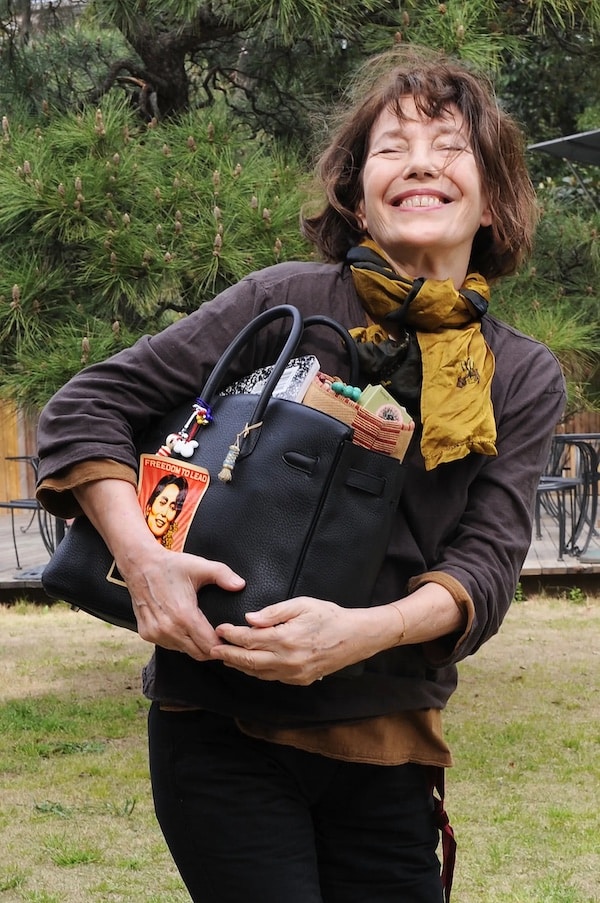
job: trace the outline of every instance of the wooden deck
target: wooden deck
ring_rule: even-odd
[[[542,521],[542,539],[533,541],[522,570],[522,584],[529,589],[544,589],[551,592],[566,586],[593,586],[596,592],[600,586],[600,528],[593,536],[586,554],[580,559],[565,554],[563,561],[558,560],[557,531],[552,521],[547,518]],[[11,519],[9,515],[0,515],[0,602],[8,602],[25,597],[38,601],[47,600],[42,589],[40,575],[49,555],[44,546],[35,519],[32,523],[28,512],[20,512],[15,515],[16,532],[21,569],[17,569],[11,530]]]
[[[577,586],[597,593],[600,589],[600,522],[597,522],[596,528],[592,533],[587,549],[580,557],[565,554],[562,560],[558,560],[558,528],[555,521],[544,515],[541,524],[542,539],[533,539],[521,572],[521,580],[524,586],[530,589],[540,589],[551,593],[555,590],[561,591],[563,588]]]
[[[30,512],[15,512],[15,531],[19,558],[21,567],[17,569],[17,565],[11,529],[11,516],[7,513],[0,515],[0,601],[7,601],[24,596],[43,599],[44,595],[42,589],[40,575],[44,565],[50,558],[42,540],[36,518],[32,520]]]

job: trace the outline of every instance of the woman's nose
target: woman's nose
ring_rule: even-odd
[[[404,172],[404,178],[417,178],[421,179],[430,176],[434,176],[439,167],[436,163],[433,149],[429,143],[418,142],[410,147],[405,161]]]

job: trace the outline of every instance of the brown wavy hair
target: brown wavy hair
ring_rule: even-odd
[[[371,59],[358,72],[333,134],[316,167],[316,186],[326,199],[319,212],[309,216],[305,210],[301,218],[303,232],[328,261],[343,261],[348,250],[366,236],[356,213],[362,197],[362,171],[367,155],[372,127],[381,113],[388,108],[402,120],[402,97],[412,97],[420,113],[429,118],[438,118],[453,104],[462,114],[492,216],[492,225],[479,228],[473,243],[470,267],[489,279],[511,274],[531,251],[537,218],[535,193],[526,167],[524,138],[518,125],[499,105],[490,82],[461,63],[439,53],[407,45]]]

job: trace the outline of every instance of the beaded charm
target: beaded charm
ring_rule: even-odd
[[[359,388],[348,385],[339,380],[336,380],[331,383],[331,389],[337,394],[350,399],[357,403],[363,391]]]

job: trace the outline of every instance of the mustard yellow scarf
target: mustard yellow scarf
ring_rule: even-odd
[[[489,300],[489,288],[484,278],[477,273],[469,274],[460,290],[456,290],[451,280],[418,279],[413,282],[398,275],[383,257],[376,243],[368,239],[349,251],[347,258],[356,288],[364,308],[374,322],[373,326],[356,328],[351,331],[365,360],[386,343],[391,333],[397,344],[406,324],[416,333],[421,361],[420,414],[423,427],[421,449],[427,471],[441,464],[460,459],[472,452],[496,456],[496,427],[491,397],[491,385],[495,364],[493,355],[481,333],[480,320],[486,311]],[[380,368],[381,384],[393,390],[393,382],[387,379],[385,368]]]

